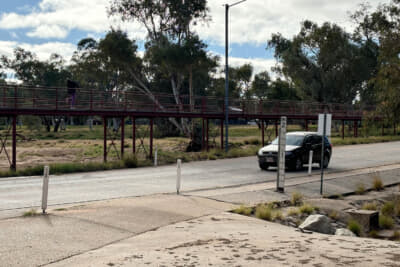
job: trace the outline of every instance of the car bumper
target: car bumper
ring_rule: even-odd
[[[261,156],[257,155],[259,164],[261,165],[276,166],[277,166],[277,156],[275,155],[265,155]],[[286,166],[293,163],[295,161],[295,157],[292,155],[288,155],[290,156],[285,156],[285,164]]]

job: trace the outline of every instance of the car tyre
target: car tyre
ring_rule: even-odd
[[[269,166],[270,165],[263,163],[265,164],[261,164],[260,162],[259,166],[261,170],[268,170]]]
[[[324,155],[323,167],[324,169],[328,167],[330,159],[330,156],[328,155]],[[319,167],[321,168],[321,163],[319,163]]]

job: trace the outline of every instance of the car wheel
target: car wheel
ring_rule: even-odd
[[[259,164],[260,169],[264,170],[268,170],[269,166],[270,165],[263,163],[265,164]]]

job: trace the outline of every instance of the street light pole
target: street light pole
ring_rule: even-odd
[[[229,20],[229,8],[244,2],[248,0],[243,0],[230,5],[229,4],[225,4],[225,151],[228,152],[229,150],[229,139],[228,141],[229,135],[229,102],[229,63],[228,59],[229,55],[229,26],[228,28]]]

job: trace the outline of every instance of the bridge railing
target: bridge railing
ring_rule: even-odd
[[[27,109],[32,110],[53,110],[60,111],[73,109],[84,111],[135,111],[163,113],[161,112],[178,113],[211,114],[219,114],[224,113],[225,107],[223,98],[200,96],[193,96],[192,99],[186,95],[175,96],[171,94],[167,94],[159,93],[151,95],[147,95],[139,92],[129,91],[102,91],[91,89],[76,89],[75,103],[71,103],[72,99],[68,92],[67,88],[43,87],[0,85],[0,109],[15,110]],[[365,109],[357,108],[351,105],[337,104],[324,104],[313,102],[291,101],[284,101],[229,99],[229,110],[230,114],[245,115],[280,115],[284,114],[289,115],[313,115],[321,113],[325,110],[337,116],[362,116]],[[369,110],[374,110],[370,106]]]

